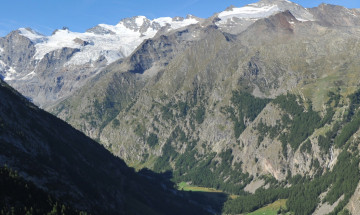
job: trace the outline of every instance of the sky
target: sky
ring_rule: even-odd
[[[29,27],[45,35],[49,35],[56,29],[67,27],[72,31],[77,32],[83,32],[90,28],[102,23],[114,25],[124,18],[140,15],[144,15],[150,19],[161,17],[169,17],[180,16],[185,17],[188,13],[198,17],[205,18],[212,16],[215,12],[221,12],[231,5],[238,7],[251,3],[257,2],[259,0],[161,0],[0,0],[1,4],[0,21],[0,37],[4,36],[13,30],[23,27]],[[315,7],[322,3],[341,5],[350,8],[360,8],[360,0],[294,0],[292,1],[306,7]]]

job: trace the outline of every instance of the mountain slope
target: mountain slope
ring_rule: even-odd
[[[82,87],[69,97],[48,108],[52,112],[102,144],[115,155],[124,159],[128,164],[138,168],[146,167],[160,173],[170,173],[173,181],[219,189],[237,196],[225,202],[223,213],[247,213],[279,199],[287,199],[287,210],[296,214],[336,214],[346,207],[356,214],[354,204],[358,195],[356,188],[359,183],[359,78],[360,36],[358,11],[331,5],[321,5],[317,8],[307,9],[285,0],[264,0],[238,9],[233,7],[200,23],[169,31],[163,28],[152,38],[143,41],[128,57],[107,65]],[[78,50],[68,48],[56,54],[60,55],[72,55]],[[97,29],[112,34],[107,29]]]
[[[64,205],[59,202],[49,194],[38,188],[32,183],[23,179],[22,177],[18,175],[16,171],[13,171],[7,167],[0,167],[0,188],[1,186],[0,199],[1,203],[0,214],[40,214],[57,213],[57,211],[61,211],[61,213],[68,214],[81,214],[82,212],[74,210],[73,208]]]
[[[168,37],[154,38],[143,43],[140,49],[124,61],[107,68],[106,75],[115,78],[109,82],[101,75],[90,87],[56,107],[53,111],[106,146],[113,153],[125,159],[127,163],[139,167],[145,166],[159,172],[172,170],[175,182],[186,181],[198,185],[220,189],[242,196],[237,200],[227,202],[224,209],[225,213],[239,213],[250,212],[263,204],[270,203],[279,198],[289,198],[288,207],[292,212],[310,214],[322,205],[337,203],[334,207],[337,212],[345,206],[359,181],[343,178],[350,185],[349,189],[338,193],[344,194],[345,198],[334,194],[343,185],[335,185],[340,170],[348,164],[355,168],[357,161],[356,151],[347,147],[357,147],[358,126],[346,136],[345,142],[338,146],[334,141],[335,136],[347,130],[345,118],[350,104],[347,96],[358,90],[359,27],[354,24],[335,25],[319,21],[300,21],[289,10],[255,21],[238,35],[230,34],[217,25],[195,26],[173,33],[181,36],[172,39],[182,38],[183,33],[207,32],[184,49],[176,50],[158,49],[167,56],[175,51],[171,58],[156,58],[152,48],[145,44],[168,44]],[[111,86],[112,92],[120,92],[121,84],[107,86],[125,74],[134,76],[134,83],[143,83],[138,90],[131,89],[133,98],[104,121],[93,116],[97,113],[108,113],[114,110],[111,105],[123,102],[119,97],[107,97],[108,93],[101,90]],[[308,191],[300,197],[296,194],[305,187],[316,187],[322,180],[328,183],[314,193]],[[147,66],[136,72],[129,65],[137,65],[137,58],[156,66],[159,61],[161,67]],[[336,187],[323,203],[317,204],[321,196],[331,185]],[[260,184],[259,194],[249,195],[246,191],[256,184]],[[74,103],[82,98],[92,98],[94,102],[82,106]],[[287,189],[295,184],[301,178],[301,183],[293,189]],[[301,205],[302,197],[311,203]],[[339,16],[346,21],[348,14],[344,13]],[[135,57],[137,53],[149,53],[141,57]],[[90,117],[80,117],[80,113]]]
[[[18,171],[20,175],[33,182],[39,187],[64,202],[77,209],[88,211],[92,214],[167,214],[171,213],[184,214],[207,214],[202,209],[184,199],[181,194],[173,190],[172,183],[162,176],[145,171],[138,173],[127,167],[123,161],[113,156],[101,146],[67,124],[53,116],[39,109],[17,93],[1,80],[0,93],[0,143],[1,151],[0,156],[1,166],[6,165]]]
[[[161,77],[164,69],[172,59],[180,53],[192,46],[196,42],[207,36],[208,32],[213,31],[213,27],[204,29],[196,25],[189,29],[170,32],[165,35],[160,35],[145,41],[136,49],[132,55],[125,59],[114,63],[106,68],[102,73],[98,75],[86,86],[77,92],[70,98],[56,105],[53,110],[56,114],[69,122],[73,122],[75,127],[80,128],[88,135],[94,139],[98,138],[102,128],[106,126],[121,111],[126,109],[142,90],[147,85],[151,85],[153,81]]]

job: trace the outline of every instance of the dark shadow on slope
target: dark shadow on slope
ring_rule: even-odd
[[[162,187],[164,189],[175,194],[176,195],[188,200],[188,201],[200,206],[202,208],[204,208],[209,212],[213,214],[221,214],[222,209],[229,196],[228,194],[220,192],[210,192],[188,191],[169,189],[170,188],[176,188],[177,186],[171,179],[173,178],[173,174],[170,170],[162,173],[156,173],[146,168],[143,168],[138,173],[139,175],[148,179],[154,183],[151,185],[155,186],[159,183]]]
[[[61,201],[77,210],[87,211],[93,214],[180,214],[210,214],[198,204],[177,192],[169,181],[169,177],[161,177],[148,171],[137,173],[131,168],[127,167],[123,160],[113,155],[101,145],[70,126],[69,124],[38,108],[1,80],[0,82],[0,166],[7,164],[10,168],[17,171],[22,178],[33,182],[38,187],[43,189]]]
[[[188,191],[187,191],[179,191],[185,195],[189,195],[191,199],[201,205],[205,208],[210,212],[214,214],[221,214],[224,204],[228,199],[229,198],[228,194],[223,193],[209,192]]]

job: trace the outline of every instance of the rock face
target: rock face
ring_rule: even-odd
[[[360,211],[360,207],[358,203],[360,199],[360,184],[359,184],[356,189],[355,193],[354,194],[350,200],[347,206],[347,208],[352,214],[356,214]]]
[[[34,69],[34,64],[31,62],[36,50],[33,42],[29,39],[21,35],[19,31],[14,31],[5,37],[0,39],[0,62],[1,74],[7,81],[15,79],[16,72],[14,68],[15,66],[20,71],[29,70]]]
[[[325,4],[321,4],[319,7],[313,8],[310,9],[310,12],[314,15],[315,19],[326,25],[341,26],[359,26],[360,16],[359,10],[353,9],[349,9],[341,6]]]

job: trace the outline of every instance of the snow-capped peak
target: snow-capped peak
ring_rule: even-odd
[[[250,19],[255,20],[267,17],[283,11],[289,10],[298,20],[303,21],[308,21],[313,20],[313,16],[306,9],[299,5],[294,3],[287,0],[262,0],[258,2],[246,5],[246,6],[238,8],[234,7],[231,7],[224,11],[219,13],[218,17],[220,18],[219,24],[224,24],[232,20],[237,19],[249,20]]]
[[[288,10],[297,20],[302,21],[313,21],[314,19],[313,15],[305,8],[295,3],[291,2],[287,0],[262,0],[255,3],[249,4],[239,8],[232,6],[221,12],[217,15],[218,19],[215,24],[220,27],[223,31],[228,32],[233,34],[237,34],[243,31],[254,22],[259,19],[266,18],[270,16],[278,13],[283,12]]]
[[[241,19],[257,19],[267,17],[275,13],[280,11],[280,8],[276,5],[268,5],[260,7],[254,4],[252,4],[239,8],[235,8],[229,9],[220,13],[218,16],[221,20],[223,22],[227,22],[228,19],[232,19],[235,17]]]
[[[146,27],[145,28],[149,27],[150,22],[149,18],[148,20],[145,16],[135,16],[137,17],[127,18],[126,18],[120,21],[116,26],[125,26],[125,27],[135,31],[139,31],[142,27]]]
[[[118,24],[114,25],[100,24],[88,30],[84,33],[71,32],[70,30],[66,29],[57,30],[50,36],[44,36],[30,29],[20,28],[20,34],[32,40],[35,44],[36,50],[35,59],[40,60],[48,53],[52,51],[66,47],[80,49],[80,51],[75,54],[67,64],[68,65],[80,65],[94,62],[102,56],[106,58],[108,63],[111,63],[120,58],[128,56],[143,41],[146,39],[152,38],[161,28],[167,26],[167,30],[172,30],[198,23],[200,21],[195,17],[190,15],[185,18],[178,17],[174,18],[166,17],[159,18],[152,20],[147,19],[145,16],[138,16],[121,20]]]
[[[198,23],[199,21],[199,19],[192,15],[187,15],[187,17],[185,19],[181,17],[169,18],[171,17],[164,17],[155,19],[151,22],[158,23],[163,27],[167,25],[169,25],[172,30],[175,29],[181,28],[189,25]]]
[[[145,16],[138,16],[135,20],[135,21],[138,26],[142,26],[143,24],[147,19]]]
[[[294,3],[288,0],[261,0],[255,3],[252,4],[256,5],[254,4],[261,5],[267,5],[272,4],[272,5],[276,4],[289,3]]]
[[[20,34],[26,37],[32,41],[36,43],[41,42],[45,37],[45,36],[37,32],[30,28],[21,28],[17,30],[21,33]]]

